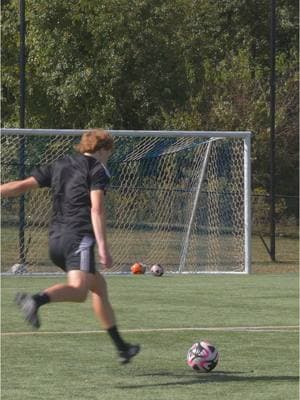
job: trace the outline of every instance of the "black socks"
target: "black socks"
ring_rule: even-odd
[[[111,338],[114,343],[119,351],[125,351],[128,349],[128,345],[127,344],[121,337],[116,326],[110,327],[112,328],[107,329],[107,331]]]
[[[50,297],[45,293],[40,293],[32,296],[32,297],[36,303],[38,309],[41,306],[50,302]]]

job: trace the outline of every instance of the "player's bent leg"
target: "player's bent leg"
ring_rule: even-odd
[[[89,290],[93,280],[93,274],[92,274],[78,270],[73,270],[68,272],[68,284],[57,284],[48,288],[41,293],[38,293],[32,296],[25,293],[18,293],[15,298],[15,302],[23,314],[25,320],[34,328],[40,328],[40,321],[38,315],[38,311],[39,307],[50,302],[81,302],[85,301]]]
[[[86,300],[88,292],[90,288],[91,282],[91,274],[78,270],[72,270],[67,273],[68,284],[57,284],[49,288],[44,291],[49,297],[51,302],[83,302]]]

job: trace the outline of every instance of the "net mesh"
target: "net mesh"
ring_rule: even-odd
[[[115,134],[115,151],[108,164],[112,176],[111,185],[106,198],[108,237],[114,261],[112,272],[128,272],[132,264],[138,261],[150,266],[156,263],[163,265],[166,271],[207,272],[244,271],[244,166],[243,139],[231,138],[160,137],[119,136]],[[25,195],[25,253],[28,272],[53,272],[60,271],[51,262],[48,256],[48,225],[51,212],[51,192],[47,189],[39,189]],[[25,173],[27,177],[35,166],[49,163],[73,151],[74,144],[78,142],[79,136],[62,135],[36,136],[26,135]],[[20,199],[2,199],[2,271],[8,271],[19,259],[19,221]],[[19,157],[20,135],[1,135],[2,170],[2,183],[19,178]],[[203,179],[198,197],[199,177],[204,168]],[[181,256],[186,243],[186,257]],[[203,163],[207,155],[207,164]],[[184,258],[184,265],[179,264]]]

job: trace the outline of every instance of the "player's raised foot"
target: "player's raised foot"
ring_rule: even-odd
[[[37,312],[38,310],[36,303],[33,298],[29,295],[25,293],[17,293],[15,300],[16,303],[22,312],[25,320],[34,328],[37,329],[40,327],[40,323]]]
[[[130,362],[131,358],[135,356],[139,353],[140,349],[140,347],[141,346],[137,345],[128,344],[128,346],[127,350],[119,352],[119,360],[121,364],[126,364]]]

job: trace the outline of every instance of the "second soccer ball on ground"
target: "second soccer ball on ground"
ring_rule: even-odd
[[[159,264],[155,264],[151,267],[151,271],[152,275],[157,276],[159,277],[163,275],[164,271],[163,267]]]

